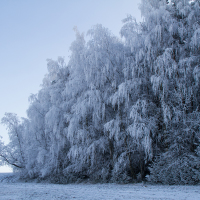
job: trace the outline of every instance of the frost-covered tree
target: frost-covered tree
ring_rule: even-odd
[[[91,38],[84,48],[83,43],[83,39],[79,33],[77,36],[77,41],[72,46],[72,55],[70,63],[73,70],[71,73],[81,77],[77,83],[74,81],[77,81],[73,75],[71,80],[69,81],[67,89],[72,86],[72,84],[77,84],[75,89],[79,89],[79,93],[76,96],[76,100],[71,111],[72,114],[70,120],[68,131],[68,137],[70,138],[71,146],[69,153],[70,158],[73,162],[73,165],[68,167],[64,172],[69,173],[71,169],[78,176],[87,176],[92,179],[108,181],[114,164],[113,158],[114,150],[114,136],[109,134],[107,130],[104,129],[104,124],[115,118],[115,111],[110,102],[109,98],[117,89],[118,85],[123,77],[122,69],[123,69],[123,46],[116,37],[112,36],[111,33],[100,25],[97,25],[88,32]],[[79,56],[79,58],[74,60],[74,58]],[[81,63],[79,65],[79,59],[81,59]],[[75,66],[79,67],[77,71]],[[78,45],[81,48],[77,48]]]
[[[32,95],[30,98],[30,106],[27,112],[30,121],[29,138],[34,140],[31,145],[30,149],[34,150],[35,154],[33,154],[36,158],[30,157],[30,165],[29,167],[34,169],[28,171],[35,171],[42,177],[48,176],[50,174],[55,174],[60,172],[65,167],[66,163],[66,156],[68,148],[68,141],[66,137],[65,130],[66,124],[64,120],[64,114],[66,110],[64,106],[65,100],[65,96],[63,93],[65,89],[65,85],[68,79],[69,71],[64,62],[63,58],[59,57],[57,61],[48,60],[47,66],[49,73],[44,77],[42,88],[37,95]]]
[[[196,77],[196,71],[198,67],[199,58],[198,45],[198,38],[197,34],[199,17],[199,1],[192,2],[188,1],[171,1],[170,5],[162,3],[158,6],[152,6],[153,12],[149,10],[148,18],[146,19],[147,27],[151,23],[151,33],[156,37],[154,30],[157,30],[157,26],[160,26],[159,30],[158,45],[161,48],[154,60],[152,67],[152,72],[151,79],[153,91],[159,100],[160,107],[162,114],[162,119],[160,125],[162,130],[159,135],[161,152],[155,162],[151,171],[152,175],[151,176],[153,181],[172,184],[177,183],[187,184],[188,183],[195,183],[199,182],[199,171],[198,166],[200,160],[196,153],[196,151],[199,141],[199,123],[197,119],[199,114],[198,101],[199,103],[199,91],[198,74]],[[152,21],[156,24],[152,25]],[[154,18],[157,20],[151,20]]]
[[[138,24],[133,17],[129,16],[124,20],[124,25],[121,30],[121,35],[125,38],[126,54],[126,66],[124,71],[126,76],[125,83],[121,84],[124,92],[121,92],[121,95],[126,103],[128,110],[127,108],[126,114],[129,120],[124,124],[128,125],[127,132],[128,138],[132,140],[135,145],[132,146],[131,151],[132,156],[136,157],[137,154],[139,162],[134,163],[135,171],[140,173],[138,176],[139,179],[144,178],[148,170],[146,168],[149,162],[153,157],[153,137],[155,137],[157,133],[158,120],[158,116],[159,110],[156,104],[157,103],[151,85],[151,80],[150,78],[152,74],[153,57],[157,57],[156,56],[153,51],[151,52],[152,49],[155,48],[155,44],[151,44],[151,41],[148,41],[149,33],[145,27],[145,23]]]
[[[16,114],[9,113],[5,113],[5,116],[2,118],[1,123],[6,126],[9,136],[11,142],[7,145],[5,146],[1,141],[0,152],[0,157],[3,162],[7,162],[6,163],[11,165],[15,170],[20,169],[24,169],[26,165],[27,161],[25,152],[26,148],[26,136],[24,133],[25,126],[25,122],[20,123],[19,119]]]

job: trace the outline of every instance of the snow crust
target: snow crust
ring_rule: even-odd
[[[67,199],[90,200],[95,200],[110,199],[117,200],[124,199],[122,200],[138,199],[142,200],[146,199],[151,200],[157,200],[161,199],[168,200],[176,199],[183,200],[196,200],[200,199],[200,186],[174,186],[160,185],[138,184],[127,184],[123,185],[117,184],[72,184],[62,185],[56,184],[34,183],[22,183],[18,181],[11,182],[15,180],[13,178],[5,179],[0,176],[0,199],[3,200],[41,200],[50,200]]]

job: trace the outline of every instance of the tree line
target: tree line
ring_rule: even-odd
[[[178,0],[142,0],[140,8],[143,19],[139,24],[131,15],[123,20],[123,25],[120,32],[121,38],[116,37],[106,28],[101,25],[94,26],[87,33],[89,40],[85,41],[84,35],[75,29],[77,39],[70,45],[71,55],[68,64],[61,56],[56,60],[47,60],[48,73],[44,77],[41,90],[36,94],[29,97],[30,104],[27,113],[27,118],[19,119],[16,114],[6,113],[1,122],[6,125],[11,142],[7,145],[0,143],[0,158],[2,164],[9,163],[15,172],[20,172],[22,178],[29,178],[46,179],[53,182],[66,183],[87,180],[97,182],[115,182],[126,183],[145,180],[158,183],[171,184],[198,184],[200,179],[200,82],[200,1]]]

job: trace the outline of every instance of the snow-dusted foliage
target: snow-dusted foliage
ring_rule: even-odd
[[[84,180],[107,182],[123,182],[140,181],[147,178],[151,181],[169,184],[197,184],[200,180],[200,94],[200,23],[200,4],[198,0],[193,1],[185,0],[142,0],[140,7],[143,17],[143,22],[139,23],[130,15],[123,20],[124,24],[120,32],[122,39],[117,38],[107,29],[100,25],[96,25],[89,30],[87,43],[82,33],[81,35],[75,27],[76,39],[70,47],[71,53],[70,61],[67,65],[63,58],[59,57],[57,61],[47,60],[48,74],[44,77],[42,87],[38,94],[30,96],[30,105],[27,111],[28,118],[20,121],[16,115],[7,113],[1,122],[7,126],[11,141],[7,146],[0,142],[0,151],[1,163],[8,163],[16,170],[20,171],[24,177],[42,179],[46,178],[54,182],[74,182]]]
[[[165,6],[167,21],[161,24],[164,32],[161,36],[169,39],[166,42],[163,37],[162,49],[157,57],[155,57],[151,77],[152,88],[156,96],[159,100],[159,104],[157,104],[162,113],[162,118],[160,125],[161,131],[157,139],[160,146],[160,150],[155,159],[150,170],[150,181],[159,182],[170,184],[194,184],[199,182],[200,178],[199,174],[200,172],[199,167],[200,161],[197,152],[199,144],[199,124],[199,74],[198,69],[199,61],[198,34],[198,30],[200,15],[199,10],[200,6],[199,1],[189,2],[191,1],[172,1]],[[154,7],[155,11],[151,14],[154,15],[164,8],[163,6],[159,7],[160,8]],[[162,21],[165,15],[157,16],[157,21]]]

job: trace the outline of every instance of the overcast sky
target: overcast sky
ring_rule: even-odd
[[[122,25],[122,20],[129,14],[133,15],[138,21],[142,20],[138,6],[141,0],[56,0],[2,0],[0,3],[0,95],[0,119],[3,117],[5,112],[17,113],[19,117],[26,117],[26,111],[28,107],[28,98],[32,93],[34,94],[38,92],[44,76],[47,72],[46,63],[47,58],[55,59],[59,56],[65,57],[67,62],[70,54],[69,48],[75,37],[73,27],[77,26],[78,30],[85,33],[94,25],[98,23],[110,29],[115,35],[119,36],[119,32]],[[9,142],[5,127],[0,124],[0,134],[5,142]],[[6,167],[0,168],[0,172],[8,170]]]

